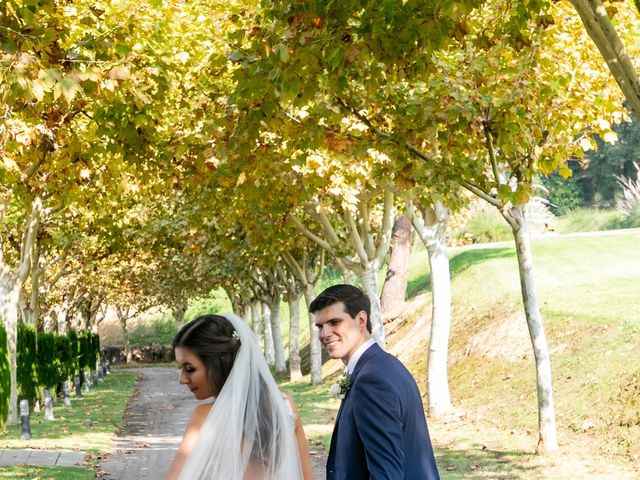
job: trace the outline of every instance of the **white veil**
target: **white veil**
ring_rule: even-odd
[[[231,322],[240,340],[240,344],[232,370],[202,426],[196,444],[187,459],[179,475],[179,480],[297,480],[302,479],[302,471],[296,442],[294,426],[290,407],[275,383],[257,343],[253,333],[243,319],[233,314],[224,314],[225,318]]]

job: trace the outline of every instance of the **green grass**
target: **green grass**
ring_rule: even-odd
[[[0,448],[66,449],[73,450],[80,450],[95,454],[109,450],[111,446],[111,438],[123,420],[123,414],[128,400],[132,393],[136,374],[125,372],[120,373],[108,375],[102,385],[92,388],[90,392],[83,392],[82,398],[76,398],[72,395],[70,408],[64,408],[59,400],[54,408],[55,421],[45,421],[42,413],[33,413],[31,417],[32,440],[20,440],[20,426],[7,427],[7,431],[0,435]],[[95,423],[87,427],[84,420],[90,420]]]
[[[601,231],[619,228],[629,228],[635,225],[626,225],[622,214],[614,209],[581,208],[572,211],[563,216],[558,218],[555,227],[557,232],[562,233],[586,232]]]
[[[46,480],[52,479],[59,480],[92,480],[96,478],[94,472],[74,467],[51,467],[29,466],[21,466],[17,467],[0,467],[0,480],[14,480],[23,479],[33,480],[37,479]]]
[[[512,237],[511,229],[506,221],[501,215],[496,208],[487,208],[478,212],[474,217],[469,220],[465,226],[464,231],[459,234],[463,238],[464,234],[471,235],[472,243],[484,243],[508,240]]]
[[[132,373],[121,370],[106,377],[104,383],[97,387],[93,387],[90,392],[83,392],[82,398],[75,398],[72,393],[71,408],[65,408],[59,400],[54,407],[54,421],[45,421],[42,413],[33,413],[31,417],[31,429],[33,438],[29,440],[21,440],[20,426],[9,426],[0,435],[0,449],[76,450],[90,453],[89,468],[99,453],[111,451],[112,438],[123,421],[123,417],[127,402],[132,394],[136,376]],[[47,468],[24,466],[18,466],[14,468],[0,468],[0,478],[35,478],[39,476],[29,472],[41,471],[40,478],[52,478],[64,480],[95,478],[94,473],[82,468]],[[85,424],[85,420],[92,420],[92,425]]]
[[[511,242],[489,245],[476,245],[450,249],[453,298],[453,319],[450,346],[450,388],[454,405],[463,412],[460,418],[446,421],[428,420],[443,480],[472,479],[501,479],[608,480],[637,479],[639,474],[633,464],[639,464],[640,439],[640,364],[637,360],[640,349],[640,233],[630,232],[622,235],[541,238],[533,241],[534,269],[537,293],[551,352],[554,392],[560,449],[558,453],[548,456],[535,455],[537,440],[537,412],[534,365],[522,305],[515,248]],[[293,384],[290,389],[297,400],[310,408],[301,408],[303,423],[313,425],[311,437],[327,445],[337,407],[328,403],[329,380],[322,388]],[[424,303],[415,308],[415,312],[429,312],[431,281],[426,250],[417,250],[412,255],[407,296],[410,300],[424,293]],[[399,354],[418,381],[421,391],[426,391],[426,354],[428,347],[428,330],[410,350]],[[388,348],[398,341],[389,336]],[[479,344],[470,343],[472,338],[483,338]],[[407,319],[407,330],[417,317]],[[491,357],[502,350],[505,355]]]
[[[329,378],[322,384],[313,386],[306,382],[281,382],[280,385],[283,391],[290,393],[294,398],[304,425],[305,434],[312,444],[321,445],[327,452],[329,447],[334,419],[339,407],[340,402],[329,394],[329,386],[332,380]]]

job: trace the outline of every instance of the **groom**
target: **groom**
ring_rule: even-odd
[[[393,356],[383,351],[371,337],[370,302],[367,296],[358,288],[352,285],[342,284],[327,288],[310,304],[310,312],[315,314],[315,323],[319,331],[320,339],[331,357],[341,359],[350,373],[350,385],[344,389],[344,397],[336,419],[327,462],[327,480],[387,479],[392,480],[440,480],[432,449],[420,394],[415,381],[406,368]]]

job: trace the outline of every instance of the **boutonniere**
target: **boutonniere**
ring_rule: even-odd
[[[345,398],[347,392],[350,387],[351,383],[351,375],[346,366],[341,374],[337,379],[336,382],[331,385],[330,390],[331,395],[341,400]]]

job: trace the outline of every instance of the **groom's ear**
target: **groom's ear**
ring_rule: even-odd
[[[367,313],[363,310],[361,310],[356,316],[356,320],[358,321],[358,325],[366,330],[367,322],[368,318],[367,317]]]

